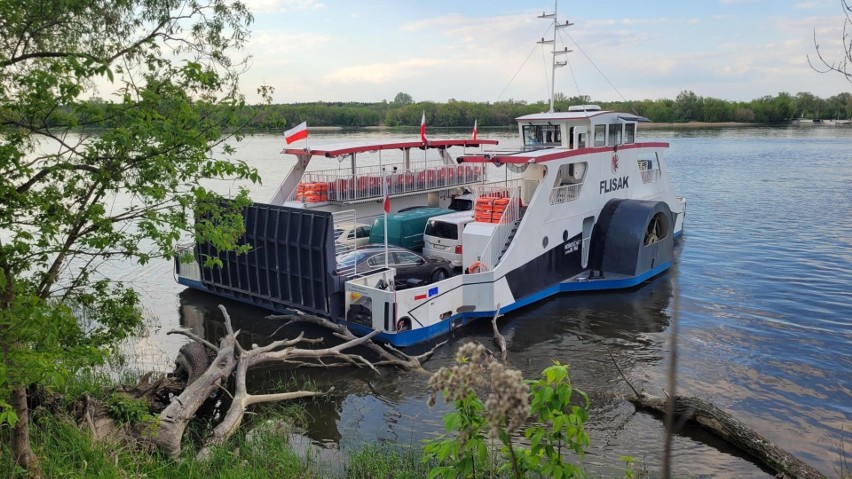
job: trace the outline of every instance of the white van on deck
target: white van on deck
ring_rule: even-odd
[[[427,257],[444,259],[451,262],[454,267],[462,267],[462,236],[465,226],[473,221],[473,211],[464,211],[460,212],[433,217],[427,221],[424,232],[423,256]]]

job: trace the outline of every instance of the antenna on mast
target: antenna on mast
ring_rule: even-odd
[[[564,50],[556,50],[556,43],[557,31],[572,25],[568,20],[560,24],[557,18],[557,11],[558,1],[554,0],[554,9],[552,14],[543,13],[536,18],[551,20],[553,21],[553,39],[546,40],[543,38],[536,43],[543,45],[549,44],[552,45],[552,62],[551,81],[550,104],[549,112],[554,113],[555,82],[555,74],[556,68],[562,67],[567,65],[567,61],[557,61],[558,56],[567,54],[573,51],[565,47]]]

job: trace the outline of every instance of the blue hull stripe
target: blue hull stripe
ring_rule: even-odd
[[[500,312],[505,314],[557,294],[565,292],[580,292],[623,289],[633,287],[660,274],[670,268],[672,262],[668,261],[640,275],[634,277],[617,279],[605,279],[585,281],[574,281],[559,283],[533,294],[527,296],[509,305],[500,308]],[[477,319],[485,317],[490,318],[494,316],[495,310],[470,312],[457,314],[432,325],[398,333],[381,332],[375,338],[380,341],[389,343],[397,347],[406,347],[415,345],[450,333],[452,328],[466,325]],[[261,306],[256,303],[218,292],[209,290],[199,281],[179,277],[178,282],[188,287],[201,290],[224,297],[256,306]],[[357,334],[366,334],[372,332],[372,328],[360,324],[347,321],[340,321]]]
[[[559,293],[625,289],[633,287],[662,273],[671,267],[672,262],[666,262],[642,274],[634,277],[617,279],[607,279],[577,282],[573,281],[556,284],[546,289],[523,298],[509,305],[500,308],[500,312],[505,314],[549,297]],[[474,320],[481,318],[493,318],[495,310],[461,313],[429,326],[408,331],[394,333],[380,332],[375,339],[400,347],[412,346],[450,333],[455,322],[455,327],[468,324]],[[359,324],[343,321],[350,329],[359,334],[367,334],[373,329]]]

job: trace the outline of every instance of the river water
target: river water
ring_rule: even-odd
[[[677,394],[696,395],[725,409],[773,441],[833,477],[842,457],[841,448],[852,449],[852,275],[852,129],[837,127],[644,130],[643,138],[670,142],[667,164],[669,178],[677,191],[688,199],[685,229],[674,268],[636,290],[558,296],[505,316],[500,323],[508,343],[510,363],[532,378],[555,360],[570,364],[574,386],[589,392],[592,402],[589,426],[593,443],[584,461],[592,474],[617,475],[623,468],[618,457],[629,454],[658,471],[664,429],[660,419],[637,411],[622,399],[630,390],[613,365],[610,351],[632,384],[662,396],[672,343],[670,335],[674,320],[679,323]],[[427,408],[426,376],[387,370],[380,376],[359,370],[300,371],[298,380],[309,379],[319,387],[336,386],[331,398],[310,404],[305,436],[335,461],[335,453],[371,443],[415,444],[442,431],[441,415],[446,408]],[[188,327],[214,341],[224,332],[217,304],[225,304],[246,341],[264,343],[279,325],[265,318],[267,311],[187,290],[173,281],[170,262],[160,261],[138,268],[124,266],[117,276],[130,281],[142,292],[151,321],[150,335],[134,345],[138,365],[147,369],[166,369],[185,338],[164,333],[172,328]],[[770,477],[753,463],[701,431],[686,428],[674,440],[674,473],[694,477]],[[238,144],[238,157],[257,167],[266,183],[252,188],[254,199],[266,202],[294,161],[279,155],[284,138],[274,135],[255,135]],[[455,350],[468,339],[492,344],[489,324],[470,326],[439,350],[427,366],[431,371],[450,363]],[[383,140],[388,133],[310,133],[312,146],[346,140]],[[258,375],[261,384],[290,380],[289,372],[269,368]],[[485,134],[512,144],[512,133]],[[279,330],[278,337],[295,334],[295,330]],[[233,189],[237,185],[222,182],[220,189]]]

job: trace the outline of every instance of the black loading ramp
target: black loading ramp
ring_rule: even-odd
[[[209,244],[196,245],[195,256],[201,264],[202,284],[212,292],[277,311],[296,309],[320,316],[335,319],[342,317],[344,305],[342,283],[333,272],[336,268],[332,213],[255,203],[243,210],[246,231],[239,243],[252,245],[250,253],[238,255],[233,252],[220,252]],[[210,256],[220,258],[224,267],[204,268],[203,259]]]

